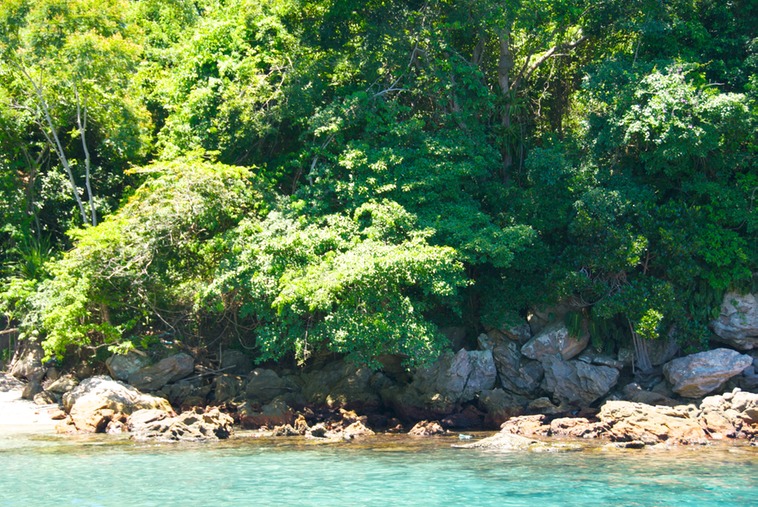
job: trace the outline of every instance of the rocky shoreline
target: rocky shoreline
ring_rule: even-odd
[[[462,347],[439,358],[435,363],[410,371],[404,368],[399,357],[380,357],[381,369],[371,369],[337,357],[325,358],[303,369],[253,367],[250,357],[238,350],[222,350],[214,359],[169,343],[147,353],[134,351],[94,365],[84,362],[63,374],[55,367],[43,364],[41,346],[32,342],[20,342],[5,382],[24,381],[22,397],[44,407],[60,407],[50,415],[59,420],[58,432],[129,433],[133,438],[198,441],[228,437],[236,429],[265,431],[269,434],[331,440],[350,440],[377,433],[403,433],[426,436],[487,429],[528,439],[572,438],[605,440],[623,446],[688,445],[735,440],[755,443],[758,436],[758,309],[755,296],[725,296],[721,317],[712,326],[719,340],[713,349],[684,356],[672,340],[649,343],[652,368],[644,372],[636,371],[628,351],[621,349],[609,356],[591,348],[589,334],[572,335],[563,319],[534,316],[527,323],[490,330],[478,337],[475,350]],[[452,344],[461,343],[460,332],[448,330]],[[561,315],[560,309],[552,309],[550,315]]]

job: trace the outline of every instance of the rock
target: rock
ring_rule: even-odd
[[[486,427],[491,427],[498,428],[502,423],[515,416],[522,415],[525,411],[528,401],[525,397],[508,393],[502,389],[498,388],[481,392],[479,396],[479,405],[485,410],[486,414],[484,422]]]
[[[106,360],[106,366],[112,378],[121,381],[127,382],[130,375],[149,365],[149,360],[143,354],[133,351],[131,351],[126,354],[115,354]]]
[[[574,418],[559,418],[555,419],[550,422],[550,436],[568,437],[575,438],[598,438],[602,433],[603,429],[602,425],[596,422],[591,422],[585,418],[576,417]]]
[[[606,428],[605,433],[614,441],[639,441],[649,445],[665,442],[679,444],[700,444],[707,443],[708,436],[699,423],[695,407],[688,407],[682,406],[674,407],[652,406],[644,404],[624,401],[608,401],[602,406],[598,417]]]
[[[718,340],[740,350],[751,350],[758,347],[758,301],[755,294],[741,295],[731,291],[724,296],[719,317],[711,322],[710,326]]]
[[[668,336],[653,340],[647,340],[646,344],[648,351],[648,355],[653,366],[659,366],[665,364],[676,356],[680,349],[673,333],[670,333]]]
[[[140,390],[149,391],[156,391],[169,383],[178,381],[188,376],[194,372],[194,359],[186,353],[178,353],[162,360],[156,364],[139,369],[128,376],[128,383]]]
[[[501,451],[519,451],[536,450],[540,448],[546,448],[546,445],[536,440],[507,432],[501,431],[493,436],[471,443],[459,445],[453,447],[469,449],[483,449]]]
[[[702,400],[698,417],[702,426],[712,438],[747,438],[758,435],[758,393],[749,393],[737,389],[724,395],[708,396]]]
[[[127,426],[134,439],[139,440],[184,441],[200,441],[222,439],[228,438],[232,432],[232,419],[229,415],[221,413],[216,407],[206,412],[199,408],[194,410],[185,412],[175,417],[159,410],[140,410],[135,412],[129,417]]]
[[[509,391],[518,394],[528,396],[533,394],[539,390],[544,373],[542,366],[539,362],[528,359],[522,355],[518,343],[510,340],[503,341],[499,340],[492,348],[492,353],[498,375],[502,386]]]
[[[169,400],[172,406],[186,408],[206,405],[208,396],[211,391],[211,386],[198,377],[193,379],[183,380],[163,386],[156,394]]]
[[[467,351],[462,349],[457,353],[444,355],[434,363],[417,371],[410,385],[399,387],[392,386],[381,391],[382,399],[402,418],[408,420],[437,419],[456,413],[462,404],[473,400],[479,392],[493,390],[497,377],[497,373],[491,351]]]
[[[142,393],[133,387],[114,380],[106,376],[97,376],[84,380],[76,387],[63,396],[63,407],[69,414],[73,423],[78,430],[90,432],[103,432],[115,413],[129,414],[142,409],[154,409],[169,413],[173,413],[171,406],[167,400]]]
[[[501,431],[529,437],[538,436],[547,436],[550,432],[550,426],[546,421],[545,415],[529,415],[527,416],[521,416],[512,418],[501,425]]]
[[[315,438],[327,438],[329,432],[326,427],[323,423],[318,423],[309,429],[307,436]]]
[[[61,396],[75,388],[80,382],[72,375],[65,375],[50,383],[45,390]]]
[[[245,391],[245,395],[247,399],[256,401],[263,404],[271,402],[275,398],[292,392],[297,389],[294,383],[287,379],[281,377],[273,370],[261,368],[257,368],[248,375]]]
[[[241,425],[246,428],[255,429],[265,427],[272,428],[289,424],[293,424],[295,420],[295,415],[292,409],[281,399],[276,399],[262,406],[260,410],[256,410],[254,406],[249,403],[244,404],[238,411]]]
[[[33,398],[34,403],[38,405],[45,405],[56,404],[57,402],[54,396],[50,392],[46,391],[42,391],[34,395]]]
[[[226,374],[223,374],[215,377],[214,398],[217,403],[222,403],[233,400],[241,391],[242,384],[239,378],[235,376]]]
[[[569,334],[569,331],[565,324],[560,322],[547,327],[537,334],[524,345],[521,349],[521,353],[528,358],[541,361],[546,357],[558,354],[565,360],[573,358],[585,349],[589,342],[589,333],[584,333],[579,337],[574,337]]]
[[[606,366],[621,370],[625,365],[623,362],[595,351],[588,348],[575,358],[578,360],[590,364],[602,366]]]
[[[588,406],[592,403],[608,393],[618,380],[619,370],[607,366],[593,365],[578,361],[566,361],[557,355],[544,357],[543,364],[545,375],[542,386],[545,390],[552,393],[554,397],[562,402],[577,406]]]
[[[564,404],[556,405],[547,397],[540,397],[529,402],[527,406],[527,412],[534,414],[539,414],[552,415],[567,412],[572,408]]]
[[[43,391],[43,388],[38,380],[30,380],[25,386],[22,391],[21,399],[33,400],[35,396]]]
[[[663,372],[666,378],[672,385],[672,389],[679,395],[690,398],[699,398],[716,390],[726,383],[729,379],[739,374],[754,362],[750,356],[741,354],[733,350],[721,348],[694,354],[673,360],[663,366]]]
[[[34,381],[40,384],[45,374],[45,369],[42,363],[42,360],[45,354],[39,343],[28,339],[25,339],[18,342],[10,368],[10,374],[19,379],[25,379],[31,382]]]
[[[643,390],[639,384],[635,383],[630,383],[622,389],[624,400],[639,403],[644,403],[650,405],[658,405],[673,406],[678,405],[676,401],[658,392]]]
[[[478,410],[473,406],[470,405],[465,407],[462,411],[447,415],[440,422],[444,428],[461,429],[481,429],[483,425],[484,414]]]
[[[408,433],[409,435],[414,436],[426,437],[429,436],[442,435],[446,433],[442,426],[436,421],[429,421],[425,420],[417,423],[413,427]]]
[[[362,422],[356,421],[344,429],[342,433],[343,439],[348,440],[375,435],[374,431],[365,426]]]
[[[252,371],[252,362],[250,357],[242,351],[232,349],[228,349],[223,351],[221,359],[221,368],[225,373],[246,376]]]
[[[392,383],[382,374],[373,372],[370,368],[343,360],[337,360],[317,369],[305,372],[300,377],[300,383],[302,387],[302,394],[306,402],[316,405],[324,405],[332,409],[347,408],[362,412],[378,410],[382,404],[379,392],[383,384],[388,386]]]

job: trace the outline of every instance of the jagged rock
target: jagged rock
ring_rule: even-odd
[[[501,425],[501,431],[509,433],[528,437],[541,436],[547,436],[550,432],[550,426],[546,421],[546,415],[536,415],[520,416],[512,418]]]
[[[573,418],[558,418],[551,421],[549,433],[552,436],[579,438],[597,438],[602,434],[603,428],[602,424],[595,422],[590,422],[587,418],[575,417]]]
[[[660,366],[668,362],[676,356],[680,349],[680,348],[673,333],[659,339],[646,341],[646,344],[650,361],[653,366]]]
[[[135,412],[129,417],[127,427],[135,440],[149,440],[154,439],[166,441],[202,441],[228,438],[232,432],[232,419],[229,415],[221,413],[216,407],[206,412],[199,408],[194,410],[185,412],[175,417],[159,410],[140,410]]]
[[[720,439],[725,437],[732,438],[746,438],[758,435],[758,394],[745,392],[737,389],[723,395],[711,396],[704,398],[699,408],[698,419],[712,438]]]
[[[372,436],[375,434],[374,431],[365,426],[362,422],[356,421],[345,428],[342,433],[343,439],[347,440],[351,440],[363,437]]]
[[[492,353],[498,375],[502,386],[510,392],[527,396],[533,394],[539,390],[544,373],[542,366],[538,361],[528,359],[522,355],[518,343],[510,340],[501,340],[494,343]]]
[[[252,362],[250,357],[242,351],[231,349],[223,351],[221,359],[221,369],[225,372],[229,374],[241,375],[246,376],[252,371]]]
[[[479,392],[491,390],[495,385],[497,374],[491,351],[467,351],[462,349],[457,353],[444,355],[434,364],[418,370],[411,384],[403,387],[391,387],[381,391],[383,400],[402,418],[412,420],[437,419],[457,412],[460,404],[473,400]]]
[[[254,406],[248,403],[244,404],[238,411],[241,425],[246,428],[257,429],[263,427],[271,428],[294,423],[295,419],[295,415],[292,409],[282,399],[276,399],[262,406],[260,410],[256,410]]]
[[[590,364],[611,367],[620,370],[625,366],[623,362],[595,351],[588,348],[575,358],[578,360]]]
[[[753,363],[753,358],[729,349],[720,348],[694,354],[673,360],[663,366],[663,372],[667,380],[672,384],[674,392],[682,396],[690,398],[699,398],[716,390],[726,383],[729,379],[739,374]]]
[[[271,369],[257,368],[248,375],[245,391],[246,398],[263,404],[271,402],[275,398],[298,390],[296,386],[290,379],[281,377]]]
[[[758,347],[758,300],[755,294],[741,295],[730,291],[724,296],[719,317],[711,322],[711,327],[718,340],[740,350],[750,350]]]
[[[215,379],[214,398],[216,402],[221,403],[232,400],[240,393],[242,385],[240,379],[232,375],[225,374],[217,376]]]
[[[664,407],[660,406],[654,407],[646,404],[623,401],[608,401],[602,406],[598,417],[605,427],[605,434],[615,441],[639,441],[649,445],[663,442],[681,444],[701,444],[707,442],[707,435],[701,426],[697,418],[697,409],[693,406]]]
[[[168,400],[142,393],[133,387],[114,380],[106,376],[96,376],[84,380],[76,387],[63,396],[63,407],[69,414],[73,423],[78,430],[92,432],[103,432],[115,413],[129,414],[142,409],[154,409],[169,413],[173,412]]]
[[[502,423],[515,416],[522,415],[524,412],[528,403],[528,399],[522,396],[512,394],[508,393],[502,389],[497,388],[495,389],[481,392],[479,396],[479,405],[486,411],[485,422],[485,426],[490,427],[499,427]]]
[[[112,378],[118,380],[126,382],[129,380],[129,376],[141,369],[149,366],[149,359],[142,354],[134,351],[131,351],[126,354],[115,354],[106,360],[106,366]]]
[[[315,438],[327,438],[329,433],[326,427],[323,423],[318,423],[310,428],[306,435]]]
[[[585,349],[589,342],[589,333],[584,333],[579,337],[575,337],[571,336],[568,329],[564,323],[560,322],[551,325],[545,328],[526,343],[521,349],[521,353],[528,358],[541,361],[546,357],[558,354],[565,360],[573,358]]]
[[[408,434],[414,436],[420,436],[424,437],[438,435],[442,435],[446,433],[442,426],[436,421],[430,421],[424,420],[415,424]]]
[[[45,353],[38,342],[25,339],[18,342],[10,368],[10,374],[19,379],[25,379],[31,382],[34,381],[40,384],[45,374],[45,369],[42,362]]]
[[[140,390],[149,391],[155,391],[160,389],[168,383],[175,382],[188,376],[194,372],[194,359],[186,353],[179,353],[168,357],[153,365],[142,368],[132,373],[128,377],[128,383]]]
[[[569,404],[579,406],[587,406],[608,393],[618,380],[619,370],[607,366],[593,365],[578,361],[566,361],[556,355],[545,357],[542,363],[545,371],[545,376],[542,386],[546,391],[551,392],[556,399]]]

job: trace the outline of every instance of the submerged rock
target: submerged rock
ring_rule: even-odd
[[[670,361],[664,365],[663,372],[666,378],[672,385],[673,391],[682,396],[690,398],[700,398],[720,388],[730,379],[739,374],[753,363],[753,358],[730,349],[720,348],[690,355]]]
[[[549,445],[540,441],[503,431],[494,435],[471,443],[454,445],[452,447],[467,449],[481,449],[499,451],[520,451],[543,450],[549,447]]]

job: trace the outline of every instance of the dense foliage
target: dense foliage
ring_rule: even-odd
[[[707,340],[709,324],[725,290],[752,290],[758,266],[756,139],[758,43],[754,2],[674,1],[409,0],[7,0],[0,5],[0,261],[3,267],[0,312],[28,336],[39,336],[50,355],[63,356],[70,347],[86,345],[140,346],[161,334],[207,346],[220,340],[250,348],[259,360],[291,358],[301,362],[323,351],[341,352],[369,362],[386,353],[403,354],[409,362],[428,360],[448,345],[440,329],[458,325],[473,339],[482,329],[511,325],[537,309],[562,302],[590,326],[596,346],[607,348],[672,333],[692,347]]]

